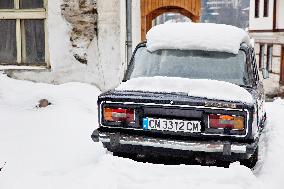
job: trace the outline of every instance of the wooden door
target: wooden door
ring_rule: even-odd
[[[283,84],[284,86],[284,46],[282,46],[281,53],[281,64],[280,79],[280,84]]]

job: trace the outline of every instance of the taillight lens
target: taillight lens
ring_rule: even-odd
[[[209,127],[212,128],[220,129],[225,128],[237,130],[244,130],[244,117],[240,116],[222,115],[210,114],[209,117]]]
[[[131,123],[135,121],[134,110],[134,109],[115,108],[114,108],[104,108],[103,112],[103,116],[105,121],[120,122],[127,122]]]

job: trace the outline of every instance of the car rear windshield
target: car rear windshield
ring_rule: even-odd
[[[132,62],[128,71],[128,78],[146,77],[159,76],[178,77],[194,79],[210,79],[230,82],[239,85],[250,85],[249,77],[246,61],[246,55],[244,51],[240,50],[238,54],[233,54],[224,52],[220,52],[193,50],[158,50],[154,52],[148,51],[146,47],[141,47],[137,49]]]

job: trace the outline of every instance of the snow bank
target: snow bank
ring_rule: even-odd
[[[100,92],[93,86],[80,83],[69,83],[62,85],[52,85],[23,81],[19,81],[0,75],[0,167],[5,166],[0,172],[0,189],[60,189],[64,188],[73,189],[133,189],[158,188],[171,189],[175,188],[186,189],[190,188],[199,189],[265,189],[269,188],[278,189],[283,189],[284,163],[283,159],[284,153],[284,136],[283,127],[284,101],[280,100],[266,104],[268,116],[268,152],[262,168],[252,171],[238,163],[231,164],[230,169],[195,165],[157,165],[137,162],[124,158],[115,157],[105,151],[101,143],[94,143],[91,139],[90,135],[97,126],[97,111],[96,98]],[[38,110],[35,106],[40,98],[48,98],[53,105]]]
[[[266,155],[264,158],[264,163],[261,172],[258,173],[259,179],[263,180],[269,188],[283,188],[284,182],[283,183],[284,167],[284,163],[283,159],[284,153],[284,129],[283,125],[284,107],[284,100],[276,99],[275,101],[270,103],[266,103],[265,107],[267,112],[268,121],[267,128],[267,135],[266,139],[267,147]]]
[[[88,165],[91,165],[101,157],[105,152],[100,143],[96,144],[92,141],[90,136],[92,132],[97,126],[97,106],[96,101],[100,91],[95,87],[87,84],[79,83],[68,83],[60,85],[53,85],[14,80],[2,75],[0,75],[0,135],[0,169],[4,164],[4,168],[0,172],[0,189],[14,189],[21,188],[25,189],[48,188],[72,188],[65,185],[72,182],[72,173],[78,171]],[[43,98],[47,99],[53,104],[45,108],[36,108],[38,101]],[[64,179],[64,175],[69,175],[67,180]],[[76,175],[82,179],[82,176]]]
[[[158,25],[152,28],[147,34],[147,49],[150,51],[154,51],[160,49],[170,49],[193,50],[216,51],[226,52],[231,53],[238,54],[239,49],[242,42],[250,44],[250,39],[247,33],[243,30],[234,26],[226,25],[222,24],[200,23],[170,23],[168,24],[164,24]]]
[[[131,79],[120,85],[115,89],[118,90],[139,91],[160,92],[164,92],[168,93],[173,92],[181,92],[186,93],[190,96],[198,97],[202,97],[210,99],[214,99],[232,101],[238,101],[246,103],[253,103],[253,99],[251,94],[245,89],[234,84],[222,81],[211,80],[205,79],[195,79],[167,77],[155,76],[157,77],[143,77]]]

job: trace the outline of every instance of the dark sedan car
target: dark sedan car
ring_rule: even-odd
[[[239,161],[246,166],[252,168],[258,160],[259,139],[266,124],[266,114],[264,108],[264,96],[263,87],[260,81],[253,48],[245,43],[240,44],[239,54],[224,52],[193,50],[161,49],[153,52],[147,51],[147,43],[141,43],[136,48],[126,73],[123,85],[134,80],[141,82],[131,83],[131,88],[121,87],[101,94],[98,99],[99,115],[99,128],[93,132],[92,139],[96,142],[101,141],[108,150],[113,152],[139,154],[145,155],[150,154],[155,154],[178,157],[176,156],[190,157],[198,159],[210,159],[230,162]],[[238,97],[238,90],[246,95],[240,94],[240,99],[227,98],[229,93]],[[244,95],[250,96],[251,100],[241,100]],[[200,93],[200,90],[207,91],[207,94]],[[229,88],[222,88],[225,84]]]

